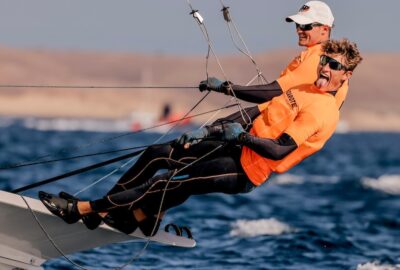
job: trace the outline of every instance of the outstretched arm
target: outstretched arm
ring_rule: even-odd
[[[260,85],[243,86],[239,85],[231,85],[233,91],[236,97],[242,100],[254,103],[263,103],[268,101],[275,97],[280,95],[283,93],[281,88],[277,81],[274,81],[268,84]],[[234,95],[228,88],[228,95]]]
[[[218,92],[233,96],[235,95],[238,98],[248,102],[257,103],[262,103],[266,102],[270,100],[274,97],[281,95],[283,93],[281,88],[277,81],[273,81],[272,83],[262,85],[258,85],[246,86],[236,85],[226,81],[225,82],[213,77],[211,77],[199,83],[199,88],[201,92],[206,90]]]

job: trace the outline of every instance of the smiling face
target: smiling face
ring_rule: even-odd
[[[318,78],[315,82],[315,86],[322,92],[333,91],[337,90],[343,83],[344,81],[349,79],[352,75],[352,71],[347,70],[345,63],[345,58],[343,55],[323,54],[321,57],[319,65],[317,70],[318,74]]]
[[[330,27],[325,25],[315,24],[311,24],[312,26],[311,30],[307,30],[311,27],[302,27],[305,25],[302,25],[296,24],[296,29],[298,36],[298,45],[301,46],[309,47],[323,42],[329,39],[330,31]]]

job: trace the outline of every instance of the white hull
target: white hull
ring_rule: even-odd
[[[24,201],[21,196],[11,193],[0,191],[0,269],[43,269],[40,267],[46,260],[61,256],[42,230]],[[81,222],[71,225],[66,224],[59,218],[49,213],[42,203],[38,200],[26,197],[24,197],[33,210],[39,221],[60,250],[65,254],[69,254],[80,251],[90,249],[112,243],[145,238],[140,230],[136,230],[133,234],[129,235],[122,234],[104,225],[93,231],[88,230]],[[151,238],[151,240],[160,243],[188,248],[197,245],[194,240],[170,234],[160,230],[158,234]]]

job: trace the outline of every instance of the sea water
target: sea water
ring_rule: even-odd
[[[124,269],[238,269],[346,269],[369,270],[400,269],[400,133],[350,133],[346,134],[335,134],[322,150],[285,174],[274,176],[266,183],[247,195],[229,195],[217,194],[192,197],[184,204],[167,212],[163,225],[172,222],[190,227],[198,245],[191,250],[151,243],[140,256]],[[1,190],[10,190],[107,159],[127,152],[95,156],[13,169],[3,169],[5,167],[32,161],[39,161],[81,155],[152,144],[161,135],[149,133],[132,135],[121,133],[41,131],[27,128],[14,122],[3,122],[0,131],[0,159],[1,163],[0,186]],[[130,165],[122,162],[105,167],[24,192],[24,194],[36,198],[38,189],[56,193],[61,190],[76,193],[92,183],[101,180],[98,184],[80,194],[82,198],[96,198],[107,191]],[[111,245],[71,255],[70,259],[88,269],[111,269],[123,264],[139,254],[145,242],[130,242]],[[44,265],[45,270],[76,269],[63,258],[49,260]],[[113,170],[117,171],[107,178],[101,179]]]

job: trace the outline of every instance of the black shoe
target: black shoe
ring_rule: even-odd
[[[143,234],[148,237],[150,237],[154,236],[158,231],[162,220],[163,219],[152,216],[150,216],[138,223],[138,225]]]
[[[104,224],[105,223],[109,226],[118,230],[126,234],[130,234],[134,232],[137,228],[138,227],[138,223],[135,218],[132,211],[126,208],[119,208],[111,210],[105,217],[103,217]]]
[[[39,190],[39,198],[46,207],[50,212],[64,220],[66,223],[71,224],[75,223],[80,220],[82,216],[79,213],[77,206],[78,200],[72,199],[64,199],[48,193]]]
[[[97,214],[99,213],[90,213],[90,214],[82,216],[82,220],[85,225],[89,230],[93,230],[97,228],[101,223],[102,222],[102,218]],[[63,192],[63,191],[59,193],[59,197],[69,200],[67,199],[79,200],[78,198],[66,192]]]

